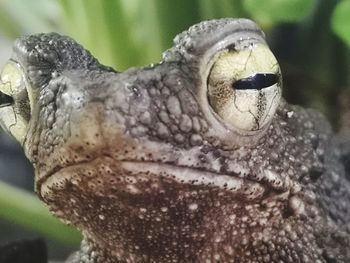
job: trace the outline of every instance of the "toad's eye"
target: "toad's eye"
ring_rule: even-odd
[[[229,50],[225,51],[218,56],[211,69],[208,80],[208,97],[210,105],[221,118],[230,125],[242,131],[252,131],[261,129],[270,123],[280,101],[281,93],[281,76],[278,64],[273,54],[266,45],[256,45],[240,50]]]
[[[22,67],[11,59],[4,67],[0,75],[0,125],[21,143],[23,143],[26,133],[31,113],[30,96],[33,95],[28,93],[29,85],[25,78]]]

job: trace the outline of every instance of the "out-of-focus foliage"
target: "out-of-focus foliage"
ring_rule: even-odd
[[[245,9],[251,17],[254,17],[257,22],[263,25],[274,25],[281,22],[295,22],[300,20],[304,18],[311,13],[315,5],[315,0],[263,0],[265,1],[257,0],[246,0],[242,2]]]
[[[65,27],[67,32],[81,42],[99,58],[104,63],[122,69],[137,65],[144,65],[154,62],[159,61],[161,52],[171,46],[172,38],[178,33],[195,23],[205,19],[224,17],[251,17],[266,26],[271,27],[280,21],[297,21],[304,18],[306,14],[310,13],[314,4],[314,0],[269,0],[265,1],[255,0],[210,0],[194,1],[180,0],[176,1],[166,0],[151,0],[147,1],[139,0],[112,0],[108,1],[80,0],[71,1],[67,0],[61,0],[63,8]]]
[[[225,17],[248,17],[258,22],[264,29],[269,31],[282,22],[297,23],[312,18],[316,10],[322,3],[329,0],[201,0],[194,1],[182,0],[173,1],[169,0],[107,0],[103,1],[85,0],[61,0],[63,15],[64,32],[72,36],[85,46],[104,63],[122,70],[131,66],[138,66],[156,62],[160,60],[161,52],[170,47],[173,37],[193,24],[206,19]],[[338,8],[345,14],[347,8],[340,2]]]
[[[161,52],[170,47],[173,37],[193,24],[206,19],[225,17],[247,17],[257,21],[272,39],[283,63],[282,68],[284,76],[292,80],[286,84],[293,88],[285,93],[293,93],[293,97],[310,99],[311,103],[304,103],[322,108],[325,103],[334,103],[338,89],[348,84],[347,73],[349,64],[347,59],[348,49],[335,37],[331,29],[350,47],[350,0],[198,0],[33,0],[1,0],[0,5],[0,34],[12,39],[22,34],[55,31],[71,36],[88,49],[103,63],[115,67],[118,71],[133,66],[139,66],[160,61]],[[68,243],[77,241],[74,233],[71,239],[66,239],[65,231],[48,218],[48,210],[40,208],[41,202],[28,197],[4,185],[0,185],[4,194],[0,194],[0,217],[15,221],[33,229],[43,226],[42,231]],[[294,41],[293,51],[288,45],[288,41]],[[278,34],[272,34],[279,29],[283,31]],[[34,210],[28,209],[29,204]]]
[[[332,22],[332,27],[334,32],[350,47],[350,0],[344,0],[339,3],[336,7],[333,13]]]
[[[36,231],[48,237],[52,237],[57,240],[72,245],[77,244],[81,238],[79,233],[75,230],[64,225],[51,215],[48,210],[34,195],[6,184],[0,182],[0,203],[1,217],[16,222],[21,225]]]
[[[333,15],[332,27],[335,33],[350,46],[349,18],[350,14],[350,0],[257,0],[164,0],[104,0],[100,1],[90,0],[62,0],[58,1],[48,0],[2,0],[0,4],[0,31],[12,38],[24,33],[57,31],[71,36],[91,51],[103,63],[122,70],[131,66],[138,66],[156,62],[160,60],[161,52],[170,47],[173,37],[193,24],[206,19],[225,17],[249,17],[256,21],[266,30],[270,30],[282,22],[294,23],[311,19],[321,2],[329,1],[338,4]]]
[[[29,32],[47,32],[59,29],[60,17],[59,7],[56,1],[48,0],[36,0],[32,1],[20,0],[0,0],[0,34],[3,34],[11,38],[15,38],[24,33]]]

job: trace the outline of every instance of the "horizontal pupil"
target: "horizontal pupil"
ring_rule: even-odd
[[[0,108],[3,107],[5,107],[13,104],[14,102],[13,98],[10,96],[4,93],[0,92]]]
[[[269,73],[265,74],[263,73],[259,73],[246,78],[245,78],[238,80],[232,84],[232,87],[237,90],[242,90],[251,89],[260,90],[264,88],[269,87],[277,83],[278,79],[278,78],[276,74]]]

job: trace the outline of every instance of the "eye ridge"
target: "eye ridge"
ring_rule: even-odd
[[[232,88],[236,89],[237,90],[252,90],[250,89],[259,90],[269,87],[278,83],[278,76],[277,74],[269,73],[257,73],[253,75],[246,78],[243,78],[236,81],[232,84]]]
[[[3,107],[9,106],[13,104],[14,104],[14,99],[10,96],[0,91],[0,108]]]

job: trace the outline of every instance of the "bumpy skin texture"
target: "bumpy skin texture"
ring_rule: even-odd
[[[21,38],[15,44],[14,59],[22,65],[37,95],[37,102],[33,110],[24,147],[26,154],[36,169],[36,192],[57,216],[79,228],[85,236],[81,251],[72,256],[69,262],[305,262],[350,262],[350,174],[346,175],[342,157],[327,121],[317,112],[290,105],[282,101],[272,121],[266,128],[245,134],[240,133],[217,116],[208,103],[206,85],[211,62],[217,52],[229,45],[243,45],[245,40],[264,44],[263,32],[250,20],[221,19],[198,24],[176,37],[174,47],[165,52],[161,63],[147,68],[133,69],[120,73],[101,65],[86,51],[71,39],[54,34],[43,34]]]

